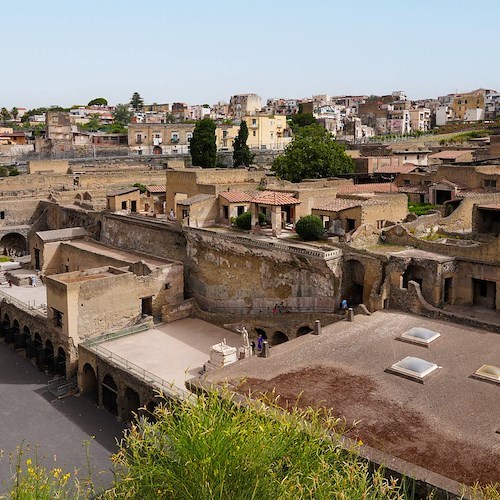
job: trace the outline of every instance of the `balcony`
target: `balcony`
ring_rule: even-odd
[[[175,144],[179,143],[179,137],[175,136],[174,135],[171,139],[171,143]]]
[[[252,123],[248,125],[248,128],[255,129],[257,129],[259,126],[257,121],[256,123]]]
[[[162,139],[160,138],[153,138],[153,144],[154,146],[158,146],[162,144]]]

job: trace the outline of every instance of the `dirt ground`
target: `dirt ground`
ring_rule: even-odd
[[[439,423],[432,422],[417,412],[380,396],[376,382],[366,377],[347,373],[341,370],[330,368],[322,368],[304,369],[283,374],[267,381],[249,377],[239,388],[239,392],[265,393],[274,390],[280,395],[280,405],[298,402],[299,406],[325,407],[331,408],[334,415],[345,419],[348,437],[357,439],[370,446],[408,461],[464,484],[500,482],[500,456],[473,443],[452,436],[440,431]],[[460,412],[460,406],[455,411]]]

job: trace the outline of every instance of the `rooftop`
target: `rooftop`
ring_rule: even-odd
[[[210,381],[236,381],[246,378],[246,387],[254,391],[276,390],[283,402],[300,400],[303,405],[323,405],[331,408],[336,415],[345,417],[349,426],[358,421],[349,434],[370,446],[455,480],[469,484],[477,480],[484,482],[500,481],[500,436],[497,432],[500,421],[499,389],[497,384],[472,378],[483,364],[497,366],[500,358],[500,344],[498,334],[446,322],[393,311],[377,311],[370,316],[356,315],[353,322],[341,321],[325,327],[321,336],[306,335],[272,348],[270,359],[253,357],[239,362],[209,376]],[[386,369],[408,356],[422,359],[439,367],[421,383],[388,373]],[[396,337],[414,327],[426,328],[441,334],[440,339],[427,347],[398,341]]]
[[[475,151],[473,150],[450,150],[446,151],[443,151],[435,153],[429,155],[429,158],[436,159],[441,159],[445,160],[452,159],[450,160],[455,159],[466,154],[472,153]]]
[[[120,190],[115,191],[107,194],[108,197],[124,195],[125,194],[131,193],[137,191],[139,191],[139,188],[135,187],[130,187],[128,188],[124,188]]]
[[[300,204],[301,202],[296,198],[288,194],[274,191],[265,191],[252,200],[253,203],[276,206],[289,205]]]
[[[75,238],[80,238],[85,237],[87,233],[85,229],[81,227],[75,227],[73,228],[60,229],[54,230],[44,231],[40,231],[36,233],[41,240],[45,242],[67,240]]]
[[[338,194],[347,194],[369,192],[382,192],[386,193],[393,192],[397,192],[398,190],[397,186],[391,182],[381,183],[357,184],[353,184],[347,183],[339,185]]]
[[[159,185],[149,185],[151,186],[146,186],[146,190],[151,193],[165,193],[166,191],[166,187],[164,184],[163,186]]]

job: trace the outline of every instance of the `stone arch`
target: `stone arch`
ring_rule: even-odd
[[[258,337],[260,334],[263,338],[263,339],[267,340],[268,337],[267,336],[266,331],[260,328],[255,328],[255,331]]]
[[[401,288],[408,289],[408,282],[411,281],[418,283],[423,297],[426,301],[432,304],[433,300],[434,279],[432,277],[430,270],[421,265],[412,262],[405,270],[401,277]]]
[[[27,250],[27,243],[26,239],[23,235],[19,233],[12,232],[4,235],[0,240],[0,247],[2,247],[4,255],[9,255],[13,254],[18,255],[23,255]]]
[[[54,374],[55,370],[55,359],[54,348],[52,343],[50,339],[47,339],[45,345],[45,368],[49,373],[50,375]]]
[[[130,387],[126,387],[124,392],[123,403],[123,413],[125,421],[130,421],[134,419],[134,413],[137,413],[140,406],[140,397],[138,393]]]
[[[4,337],[8,335],[10,331],[10,323],[11,323],[9,315],[5,313],[1,324],[0,333],[1,336]]]
[[[114,415],[118,416],[118,390],[116,382],[110,374],[105,375],[101,384],[102,402],[104,408]]]
[[[313,332],[313,329],[311,328],[307,325],[306,325],[298,328],[296,336],[299,337]]]
[[[272,336],[270,342],[271,345],[278,345],[282,343],[287,342],[289,339],[287,335],[284,332],[280,331],[275,331]]]
[[[343,282],[344,296],[350,306],[352,305],[356,305],[363,303],[365,274],[365,267],[363,263],[356,259],[349,259],[344,262]]]
[[[30,359],[34,356],[33,348],[33,344],[31,334],[31,332],[28,326],[24,326],[23,331],[23,340],[24,346],[26,350],[26,356],[29,360]]]
[[[66,353],[63,347],[60,346],[57,351],[57,355],[55,361],[55,373],[65,377],[66,375]]]
[[[5,342],[8,343],[15,343],[19,336],[20,332],[20,325],[18,320],[14,319],[12,323],[11,327],[8,333],[5,337]]]
[[[79,386],[82,394],[89,394],[97,405],[98,402],[98,386],[96,373],[93,367],[89,363],[85,363],[81,373]]]
[[[35,358],[36,365],[40,370],[43,365],[44,365],[45,355],[45,351],[43,347],[43,343],[41,337],[39,333],[35,333],[33,343],[33,354],[36,359]]]

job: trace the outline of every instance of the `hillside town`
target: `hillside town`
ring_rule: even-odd
[[[500,360],[500,93],[480,89],[412,102],[403,91],[381,96],[314,96],[308,99],[269,99],[264,105],[257,94],[239,94],[215,105],[145,104],[136,92],[127,105],[110,106],[102,97],[69,109],[2,109],[0,136],[0,245],[3,255],[0,265],[0,334],[4,343],[47,375],[47,386],[56,399],[84,397],[125,423],[153,415],[162,394],[172,400],[188,399],[211,386],[229,383],[235,392],[274,391],[289,402],[300,396],[307,405],[323,401],[349,425],[360,422],[347,437],[364,443],[358,453],[393,474],[414,477],[418,491],[435,492],[438,498],[459,494],[461,486],[500,482],[499,406]],[[325,143],[337,155],[325,174],[306,168],[320,152],[310,153],[301,178],[291,177],[287,164],[298,173],[302,140]]]

